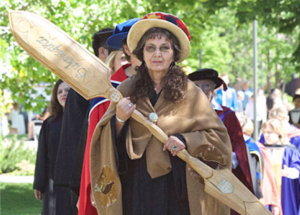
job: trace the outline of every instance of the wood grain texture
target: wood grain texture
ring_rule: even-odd
[[[35,14],[23,11],[10,11],[9,14],[10,27],[14,37],[18,43],[26,52],[68,84],[77,92],[86,99],[90,99],[101,96],[108,97],[111,93],[116,92],[110,83],[110,68],[93,54],[79,44],[65,32],[49,21]]]

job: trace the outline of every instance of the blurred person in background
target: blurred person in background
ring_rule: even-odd
[[[300,150],[300,129],[289,123],[289,118],[287,109],[283,106],[279,107],[275,107],[269,111],[269,118],[272,119],[277,119],[281,122],[283,130],[287,135],[289,139],[289,142],[294,145]],[[262,134],[259,141],[260,142],[264,144],[265,143],[265,139],[263,134]]]
[[[35,133],[34,127],[36,124],[40,124],[40,126],[43,122],[44,121],[51,115],[48,107],[46,106],[43,111],[42,115],[36,114],[34,118],[29,121],[27,125],[28,127],[28,136],[27,140],[30,141],[35,139],[35,135],[34,131]]]
[[[54,215],[58,213],[56,213],[55,204],[54,173],[56,158],[60,136],[61,132],[62,120],[64,109],[68,93],[70,87],[66,83],[59,79],[56,83],[53,88],[51,101],[50,108],[51,116],[49,117],[43,122],[39,137],[38,143],[38,147],[33,186],[34,192],[36,199],[43,201],[42,215]]]
[[[238,104],[237,93],[235,89],[231,87],[228,86],[229,82],[229,75],[224,73],[220,75],[220,78],[223,80],[227,87],[228,88],[224,89],[222,84],[220,87],[221,88],[216,89],[216,101],[220,104],[231,109],[235,111],[240,111],[239,108]]]
[[[284,215],[295,215],[299,214],[300,198],[300,185],[299,181],[300,161],[300,152],[295,146],[290,143],[286,133],[285,132],[281,122],[277,119],[268,119],[262,126],[262,131],[265,137],[265,146],[269,154],[270,154],[272,166],[275,172],[275,176],[279,191],[281,195],[281,200],[282,210]]]
[[[128,64],[128,62],[125,55],[122,50],[118,50],[116,51],[112,51],[108,57],[106,58],[105,62],[111,69],[111,75],[112,75],[117,71],[118,71],[121,66]]]
[[[266,100],[267,106],[268,111],[270,111],[273,107],[282,106],[283,102],[281,98],[281,91],[279,89],[275,88],[270,91],[269,95]]]
[[[294,109],[290,111],[289,110],[288,116],[289,114],[289,123],[294,125],[295,126],[299,129],[300,127],[300,94],[295,94],[293,97],[293,99]]]
[[[273,215],[282,215],[281,202],[281,198],[275,178],[275,173],[272,167],[270,155],[268,154],[264,145],[260,143],[253,140],[251,136],[252,136],[254,128],[252,120],[247,117],[244,113],[239,112],[237,115],[243,130],[244,138],[248,147],[250,155],[249,162],[251,171],[251,175],[255,174],[257,177],[252,177],[254,188],[255,190],[259,189],[262,194],[260,201],[271,211]]]
[[[242,84],[242,88],[238,91],[238,93],[241,92],[245,93],[244,94],[244,98],[242,104],[243,102],[243,111],[244,109],[245,111],[246,105],[248,102],[248,101],[253,93],[253,90],[249,88],[249,84],[248,81],[244,81]],[[242,111],[241,108],[240,111]]]
[[[8,120],[10,124],[9,131],[10,129],[9,134],[24,134],[25,132],[25,121],[23,116],[20,112],[19,104],[16,102],[14,102],[12,106],[14,106],[13,107],[8,115]]]
[[[265,120],[266,122],[267,112],[266,99],[264,95],[263,90],[259,89],[257,93],[256,110],[256,117],[258,129],[259,132],[262,124]],[[252,93],[247,94],[250,96],[247,104],[246,105],[245,112],[248,118],[250,118],[254,125],[254,94]]]
[[[245,95],[243,91],[238,91],[237,93],[238,101],[238,105],[239,109],[238,107],[239,111],[237,112],[244,112],[243,102],[245,97]]]

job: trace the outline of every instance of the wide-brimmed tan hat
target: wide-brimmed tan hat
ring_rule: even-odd
[[[130,30],[127,39],[127,43],[129,48],[131,52],[133,52],[141,38],[150,28],[157,27],[161,28],[166,29],[175,35],[178,40],[180,44],[181,52],[181,56],[177,62],[178,64],[187,58],[190,52],[190,38],[191,40],[190,34],[185,24],[180,19],[173,15],[165,13],[159,12],[156,12],[148,14],[133,25]]]

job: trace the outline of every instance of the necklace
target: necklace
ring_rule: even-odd
[[[156,94],[159,94],[161,90],[161,88],[157,88],[155,87],[154,89]]]

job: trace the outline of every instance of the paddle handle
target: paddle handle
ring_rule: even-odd
[[[226,169],[215,171],[207,165],[198,159],[190,155],[187,150],[183,149],[177,153],[177,156],[183,160],[188,164],[199,174],[204,178],[205,184],[205,191],[226,205],[244,215],[255,215],[259,214],[264,215],[272,215],[257,198],[235,177],[230,170]],[[160,128],[145,118],[139,111],[135,110],[131,116],[134,119],[148,128],[151,133],[159,140],[164,144],[167,141],[168,137]]]
[[[208,179],[209,178],[213,175],[213,170],[208,166],[202,162],[200,160],[193,157],[186,151],[188,150],[183,149],[177,153],[177,156],[183,160],[188,164],[198,173],[204,178]],[[145,118],[138,110],[134,110],[133,114],[130,116],[134,119],[143,125],[147,127],[150,132],[161,142],[165,144],[168,139],[168,136],[156,125]]]

